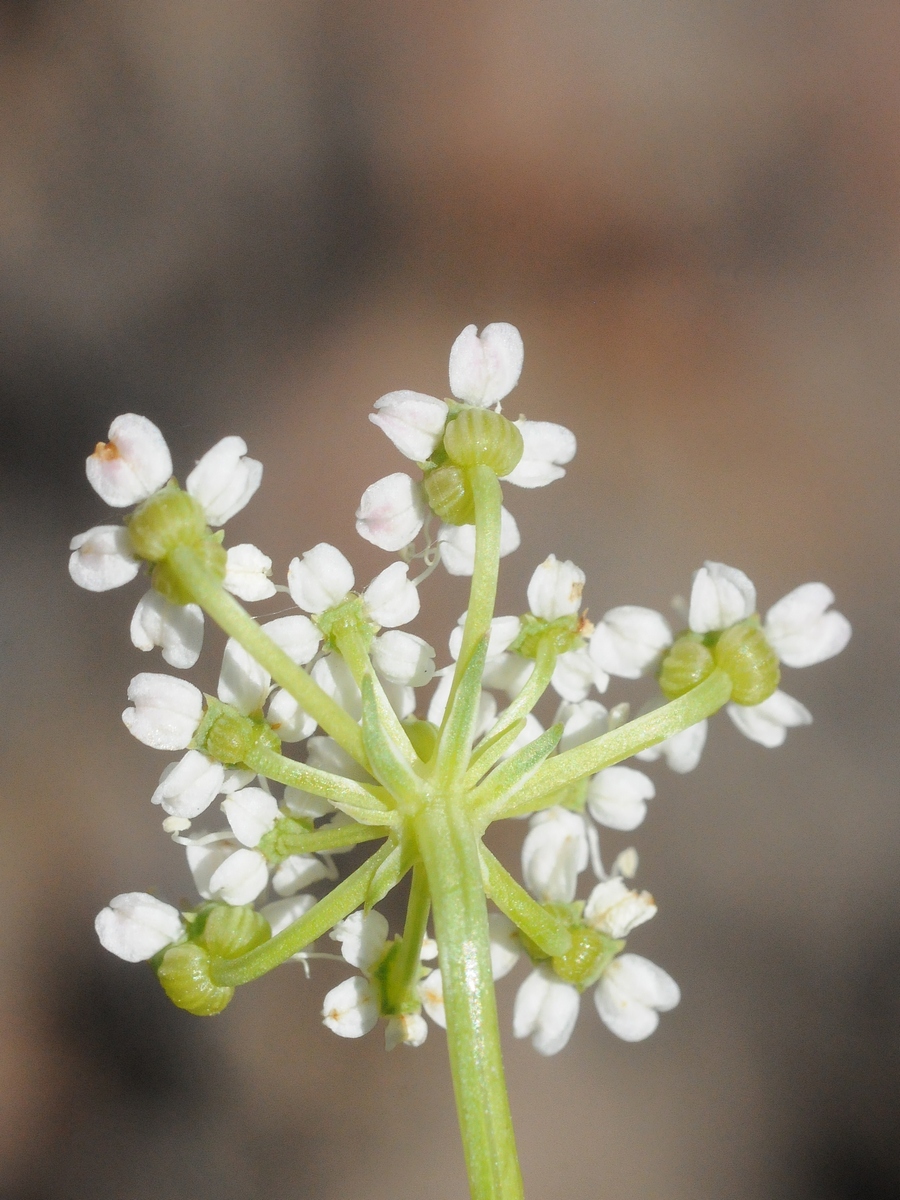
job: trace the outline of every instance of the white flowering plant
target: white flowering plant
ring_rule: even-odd
[[[650,893],[631,887],[638,855],[628,848],[605,870],[598,828],[630,832],[643,822],[656,789],[648,774],[624,761],[664,758],[675,772],[697,766],[712,715],[724,706],[738,729],[766,748],[782,744],[788,728],[810,723],[808,709],[779,689],[781,666],[802,667],[828,659],[846,646],[851,629],[821,582],[801,585],[759,617],[753,583],[736,568],[708,561],[694,576],[684,629],[675,634],[664,616],[644,606],[615,606],[594,625],[582,614],[583,570],[550,554],[531,575],[525,615],[494,614],[500,559],[520,544],[516,521],[503,506],[503,483],[536,489],[564,476],[576,439],[560,424],[505,418],[500,405],[517,383],[523,362],[522,340],[513,325],[466,327],[450,350],[450,399],[399,390],[377,400],[371,419],[421,474],[393,473],[367,487],[356,514],[359,535],[397,557],[362,590],[343,552],[323,542],[292,560],[284,584],[273,583],[271,559],[252,544],[225,548],[222,527],[259,488],[262,470],[239,437],[225,437],[199,461],[180,487],[161,431],[143,416],[121,415],[87,461],[88,480],[107,505],[133,509],[122,524],[98,526],[72,539],[69,569],[76,584],[98,592],[150,575],[130,626],[133,645],[183,672],[199,660],[206,615],[228,634],[216,696],[207,696],[181,675],[141,672],[130,683],[123,723],[146,746],[183,755],[165,767],[151,801],[163,810],[163,829],[184,849],[200,899],[184,912],[143,891],[120,894],[97,916],[96,929],[104,948],[130,962],[148,961],[174,1004],[199,1016],[219,1013],[242,987],[287,961],[336,956],[312,949],[327,934],[357,971],[324,995],[323,1023],[343,1038],[359,1037],[384,1020],[386,1047],[422,1045],[430,1020],[445,1028],[471,1194],[477,1200],[515,1200],[523,1194],[503,1070],[494,984],[524,958],[532,965],[515,998],[513,1032],[547,1056],[564,1049],[588,989],[603,1024],[625,1041],[644,1040],[679,1001],[679,987],[664,969],[625,948],[628,937],[658,911]],[[468,606],[449,639],[450,662],[436,672],[434,648],[403,628],[419,614],[421,587],[440,564],[452,575],[471,577]],[[521,885],[483,844],[491,823],[526,817]],[[627,703],[607,708],[598,699],[612,679],[656,678],[659,688],[633,720]],[[405,926],[394,938],[377,904],[410,875]],[[241,606],[287,593],[297,612],[258,622]],[[342,879],[335,859],[367,843],[375,852]],[[533,711],[546,692],[558,698],[553,723],[545,730]],[[218,799],[227,828],[197,830]],[[579,900],[580,876],[588,872],[594,884]],[[426,704],[417,693],[436,679]]]

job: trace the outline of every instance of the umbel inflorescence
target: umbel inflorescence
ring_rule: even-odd
[[[511,324],[463,330],[450,353],[450,400],[401,390],[380,398],[370,418],[419,471],[393,473],[367,487],[356,515],[359,535],[397,557],[362,590],[344,553],[323,542],[291,561],[284,586],[272,582],[272,560],[252,544],[225,548],[222,526],[254,496],[263,472],[239,437],[225,437],[199,461],[180,487],[163,434],[144,416],[120,415],[87,461],[88,480],[109,506],[133,509],[122,524],[99,526],[73,539],[69,571],[77,584],[98,592],[150,575],[130,626],[133,643],[182,672],[201,654],[205,612],[229,634],[216,696],[207,696],[181,675],[145,671],[133,677],[123,720],[140,742],[181,757],[166,764],[151,801],[164,811],[163,829],[184,848],[200,900],[184,911],[141,891],[116,896],[96,919],[102,945],[129,962],[148,960],[172,1001],[199,1016],[220,1012],[238,987],[291,959],[316,957],[312,945],[327,934],[357,971],[324,996],[324,1024],[345,1038],[363,1035],[384,1019],[387,1046],[422,1044],[429,1018],[447,1029],[465,1146],[475,1195],[518,1195],[497,1040],[493,984],[523,957],[532,965],[515,998],[514,1033],[549,1055],[566,1046],[585,990],[611,1032],[627,1040],[645,1039],[680,998],[676,983],[660,966],[625,950],[627,936],[657,912],[652,896],[631,886],[638,856],[628,849],[606,870],[601,856],[599,828],[632,831],[643,821],[656,787],[643,771],[622,761],[664,759],[677,772],[698,765],[710,716],[723,706],[740,731],[765,747],[781,745],[789,727],[810,723],[808,709],[779,688],[781,669],[824,661],[846,646],[851,629],[821,582],[799,586],[760,617],[751,580],[738,569],[709,561],[696,572],[680,633],[651,608],[615,606],[594,625],[582,614],[583,570],[550,554],[531,575],[524,616],[494,614],[499,559],[520,545],[516,522],[502,504],[501,482],[536,489],[564,476],[576,439],[560,425],[504,417],[500,404],[517,383],[523,360],[522,339]],[[435,649],[405,628],[419,614],[421,586],[438,565],[472,580],[468,608],[449,637],[449,664],[435,671]],[[529,817],[522,849],[522,887],[485,847],[482,838],[492,821]],[[599,702],[612,677],[658,681],[642,715]],[[393,937],[376,905],[411,873],[405,928]],[[298,611],[257,623],[239,603],[263,600],[286,591]],[[341,879],[340,853],[365,842],[376,846],[364,864]],[[546,691],[558,698],[553,723],[545,730],[532,711]],[[585,872],[593,884],[578,895]]]

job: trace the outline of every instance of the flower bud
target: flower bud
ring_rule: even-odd
[[[428,506],[444,521],[452,525],[462,525],[473,524],[475,520],[474,495],[464,470],[455,465],[445,465],[429,473],[423,481],[422,486]]]
[[[777,655],[760,628],[757,620],[752,618],[734,625],[720,636],[714,650],[716,664],[726,671],[732,680],[732,702],[747,706],[754,706],[769,698],[777,689],[780,678],[780,669]]]
[[[674,700],[690,691],[711,674],[715,666],[713,652],[704,644],[700,635],[688,633],[678,638],[664,658],[660,667],[659,680],[661,690],[668,700]]]
[[[214,1015],[222,1011],[230,1001],[234,993],[234,988],[215,985],[210,976],[209,954],[205,948],[196,943],[186,943],[167,950],[157,971],[158,977],[166,993],[176,1006],[198,1016]]]
[[[267,941],[271,936],[270,925],[263,915],[249,906],[214,905],[207,910],[202,921],[201,940],[211,954],[228,959],[233,959],[253,949]]]
[[[500,414],[486,409],[476,408],[462,410],[455,419],[449,422],[444,433],[444,447],[451,461],[461,467],[487,466],[499,476],[510,474],[522,457],[524,446],[521,432],[515,425]]]

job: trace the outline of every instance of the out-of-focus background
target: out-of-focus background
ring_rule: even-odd
[[[227,535],[263,544],[282,574],[291,556],[324,539],[340,545],[364,581],[390,560],[355,537],[352,515],[363,487],[404,463],[365,417],[376,397],[400,386],[445,395],[447,349],[464,324],[511,320],[525,336],[526,371],[507,408],[574,428],[580,451],[564,482],[507,498],[523,530],[523,548],[507,562],[500,610],[521,611],[529,572],[551,551],[585,566],[592,614],[626,601],[665,608],[705,557],[740,566],[756,581],[763,608],[803,581],[826,579],[856,632],[841,658],[784,680],[816,717],[775,752],[748,743],[720,716],[699,770],[683,778],[653,767],[659,795],[635,835],[605,840],[611,853],[632,840],[661,911],[630,943],[678,977],[684,999],[647,1044],[618,1044],[586,1003],[572,1044],[550,1061],[509,1037],[506,1053],[529,1195],[539,1199],[886,1200],[900,1196],[900,807],[897,783],[898,572],[897,403],[900,361],[900,9],[890,0],[463,0],[439,6],[404,0],[4,0],[0,6],[0,406],[3,508],[0,637],[3,828],[0,843],[0,1195],[5,1200],[283,1200],[466,1194],[441,1034],[386,1056],[378,1033],[345,1043],[320,1026],[321,995],[345,974],[334,964],[287,968],[240,992],[222,1017],[204,1022],[171,1008],[148,970],[107,956],[94,942],[92,916],[115,892],[149,888],[174,901],[193,894],[186,868],[148,803],[163,759],[130,739],[119,718],[129,677],[153,665],[129,644],[128,619],[140,588],[90,596],[71,585],[65,567],[70,536],[108,518],[83,478],[83,459],[119,411],[142,411],[165,428],[181,476],[214,439],[238,431],[267,467],[262,490]],[[439,647],[466,600],[462,583],[437,573],[426,586],[423,634]],[[511,865],[524,831],[517,824],[496,840]],[[216,642],[210,641],[200,676],[214,685]],[[518,975],[500,986],[506,1027]]]

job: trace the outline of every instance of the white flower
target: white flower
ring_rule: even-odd
[[[596,627],[590,639],[590,652],[595,662],[609,674],[631,679],[636,679],[655,669],[663,652],[672,644],[672,633],[665,619],[654,610],[634,605],[622,605],[609,610]]]
[[[548,621],[553,621],[562,616],[577,614],[580,608],[585,579],[585,573],[571,561],[560,561],[552,553],[534,572],[528,585],[527,594],[530,612]]]
[[[521,619],[515,616],[500,616],[492,618],[490,623],[486,659],[489,663],[502,655],[519,635],[521,628]],[[467,613],[463,612],[449,637],[449,648],[452,658],[457,661],[462,644]],[[530,669],[531,663],[525,660]]]
[[[551,680],[551,686],[564,700],[579,702],[585,699],[593,686],[599,693],[606,692],[609,682],[609,676],[595,660],[587,646],[582,646],[558,655]]]
[[[118,416],[111,424],[108,435],[109,443],[99,443],[85,463],[88,481],[101,498],[112,507],[125,507],[139,503],[164,486],[172,474],[172,460],[164,438],[157,426],[144,417],[129,413]]]
[[[256,850],[240,846],[235,840],[224,838],[208,844],[192,843],[186,847],[187,861],[199,893],[203,898],[219,900],[228,904],[238,906],[252,903],[268,885],[268,864],[264,856]]]
[[[334,653],[324,654],[315,664],[311,673],[313,680],[355,720],[360,721],[362,714],[362,702],[361,695],[350,668],[340,656]]]
[[[109,590],[129,583],[139,573],[141,562],[133,555],[127,531],[123,526],[104,525],[93,528],[72,538],[70,544],[69,573],[75,584],[87,590],[97,592]]]
[[[513,969],[521,954],[521,947],[516,934],[516,928],[512,921],[500,912],[491,912],[488,917],[492,976],[495,981],[504,977]]]
[[[186,479],[186,490],[201,504],[210,525],[220,526],[245,507],[260,485],[263,469],[261,462],[246,457],[247,445],[239,436],[229,436],[222,439],[201,458]]]
[[[446,1028],[446,1014],[444,1004],[442,976],[440,969],[434,969],[418,984],[418,994],[424,1008],[429,1017],[441,1028]]]
[[[486,326],[479,335],[474,324],[467,326],[456,339],[451,349],[449,365],[449,379],[453,396],[479,407],[494,407],[515,387],[521,373],[524,357],[523,343],[518,330],[509,323],[493,323]]]
[[[494,658],[488,656],[483,675],[483,682],[486,687],[504,691],[510,700],[514,700],[528,681],[534,669],[534,661],[515,653],[503,653]]]
[[[708,722],[704,719],[696,724],[651,747],[637,753],[636,757],[642,761],[652,762],[664,757],[670,769],[678,773],[686,773],[695,769],[699,762],[707,738]]]
[[[377,575],[362,594],[369,615],[379,626],[391,628],[407,624],[418,615],[420,604],[418,589],[408,577],[409,565],[401,562],[395,562]]]
[[[356,515],[356,530],[362,538],[387,551],[396,552],[412,542],[422,529],[429,511],[421,486],[405,473],[396,473],[379,480],[368,487],[363,494]]]
[[[774,748],[782,745],[786,738],[787,729],[810,724],[813,718],[807,709],[797,700],[778,689],[764,701],[755,706],[727,705],[727,712],[734,724],[745,736],[767,748]]]
[[[277,802],[270,793],[260,787],[246,787],[228,794],[221,807],[236,838],[243,845],[250,848],[255,848],[264,835],[273,829],[280,815]]]
[[[375,404],[376,413],[369,416],[371,422],[381,428],[401,453],[416,462],[427,460],[441,441],[449,409],[445,402],[434,397],[409,390],[400,390],[382,396]]]
[[[323,879],[337,879],[337,870],[316,856],[310,855],[291,855],[280,863],[275,870],[272,877],[272,887],[279,896],[289,896]]]
[[[540,902],[571,902],[575,898],[578,874],[587,867],[589,859],[589,845],[584,821],[581,816],[561,807],[554,807],[535,814],[530,821],[530,829],[522,846],[522,868],[526,885]]]
[[[130,632],[132,643],[141,651],[149,651],[158,646],[162,648],[162,657],[169,665],[181,669],[187,669],[194,665],[199,657],[203,645],[204,622],[202,610],[195,604],[180,605],[171,603],[156,591],[150,589],[139,601],[131,621]]]
[[[376,670],[381,678],[393,683],[417,687],[427,684],[434,675],[435,667],[434,661],[435,649],[419,637],[397,630],[389,630],[374,640],[371,649],[372,660]]]
[[[824,583],[811,582],[800,586],[789,593],[769,609],[764,624],[765,635],[782,662],[791,667],[805,667],[825,660],[837,654],[845,648],[851,636],[851,625],[845,616],[835,611],[826,611],[834,601],[834,594]]]
[[[378,1021],[381,1005],[378,985],[371,980],[371,975],[387,951],[388,923],[385,917],[374,909],[366,913],[358,911],[337,923],[329,936],[341,944],[341,952],[347,962],[360,968],[364,976],[353,976],[327,993],[323,1008],[323,1020],[327,1027],[342,1037],[359,1037],[370,1031]]]
[[[513,1032],[517,1038],[530,1037],[533,1047],[543,1055],[550,1056],[562,1050],[568,1042],[574,1029],[580,1005],[580,995],[575,987],[558,979],[548,968],[535,968],[518,989],[514,1007]]]
[[[617,939],[624,938],[636,927],[651,919],[657,913],[657,907],[651,895],[645,891],[640,893],[628,889],[620,877],[614,877],[596,884],[584,908],[584,919],[597,930]]]
[[[371,776],[332,738],[322,735],[317,735],[309,739],[307,746],[307,765],[334,774],[362,782],[372,782]]]
[[[626,1041],[640,1041],[651,1035],[658,1026],[660,1012],[669,1011],[679,1003],[680,992],[677,984],[664,970],[643,957],[629,953],[618,956],[606,970],[594,993],[596,1007],[601,1019],[615,1035]]]
[[[543,487],[565,475],[564,465],[571,461],[576,451],[576,440],[574,434],[565,427],[551,422],[532,421],[521,418],[514,422],[522,434],[524,446],[522,458],[511,473],[501,478],[523,488]]]
[[[426,1039],[428,1031],[427,1023],[419,1012],[390,1017],[387,1022],[385,1032],[385,1047],[389,1051],[402,1044],[415,1048],[421,1046]]]
[[[126,961],[134,963],[148,960],[171,943],[181,938],[184,930],[181,916],[177,909],[145,893],[131,892],[118,895],[95,918],[96,933],[104,948]]]
[[[445,668],[439,673],[440,677],[438,685],[433,694],[427,712],[427,720],[438,727],[442,724],[452,685],[453,672],[451,668]],[[497,702],[489,692],[482,690],[479,699],[479,708],[472,739],[476,741],[494,724],[497,714]]]
[[[232,547],[227,551],[226,572],[223,586],[230,592],[246,602],[253,602],[267,599],[276,594],[277,588],[270,578],[272,570],[272,560],[252,544],[244,543]]]
[[[358,910],[336,924],[329,935],[331,939],[340,943],[342,955],[348,963],[359,968],[366,973],[371,972],[378,964],[386,953],[389,928],[387,920],[378,910],[373,909],[366,913]]]
[[[128,698],[134,706],[126,709],[122,715],[124,724],[138,740],[155,749],[173,750],[186,749],[196,732],[203,714],[203,695],[194,685],[184,680],[162,674],[142,673],[132,678],[128,691]]]
[[[195,750],[189,750],[179,762],[170,764],[162,772],[159,784],[151,797],[152,803],[159,805],[172,816],[192,820],[206,810],[225,785],[226,772],[222,764]]]
[[[353,569],[346,557],[335,547],[327,543],[320,543],[298,558],[294,558],[290,564],[288,574],[288,586],[291,597],[299,607],[310,613],[319,614],[339,604],[353,588],[355,580]]]
[[[442,525],[437,538],[440,545],[442,562],[451,575],[464,576],[471,576],[474,570],[475,552],[475,525],[454,526],[450,525]],[[521,539],[515,520],[506,509],[502,507],[500,529],[500,558],[513,552],[519,547]]]
[[[588,785],[587,807],[592,817],[600,824],[619,831],[630,831],[640,825],[646,816],[647,802],[655,796],[655,787],[651,779],[642,772],[630,767],[618,765],[607,768],[592,777]]]
[[[266,714],[266,721],[283,742],[291,743],[303,740],[311,735],[317,727],[317,721],[303,710],[293,696],[284,689],[277,689],[272,696]]]
[[[308,894],[300,894],[275,901],[261,907],[259,912],[268,921],[273,937],[293,924],[317,903],[315,897]],[[303,956],[302,951],[297,957]]]
[[[380,1007],[376,989],[369,980],[361,976],[352,976],[328,992],[323,1001],[323,1023],[340,1037],[353,1038],[364,1036],[377,1024],[380,1014]]]
[[[689,624],[692,631],[702,633],[724,630],[752,615],[756,608],[756,590],[749,578],[741,571],[723,564],[707,561],[694,577],[689,608]]]
[[[607,733],[609,725],[608,711],[600,702],[589,700],[582,700],[578,702],[563,701],[559,706],[554,718],[554,723],[563,723],[563,732],[559,744],[560,753]]]
[[[294,614],[269,621],[263,624],[262,628],[288,656],[291,660],[299,665],[307,665],[315,656],[321,642],[321,633],[310,619],[300,614]]]
[[[218,698],[224,703],[232,705],[243,715],[248,716],[259,711],[267,698],[271,681],[268,673],[240,643],[230,638],[226,644],[217,689]]]

